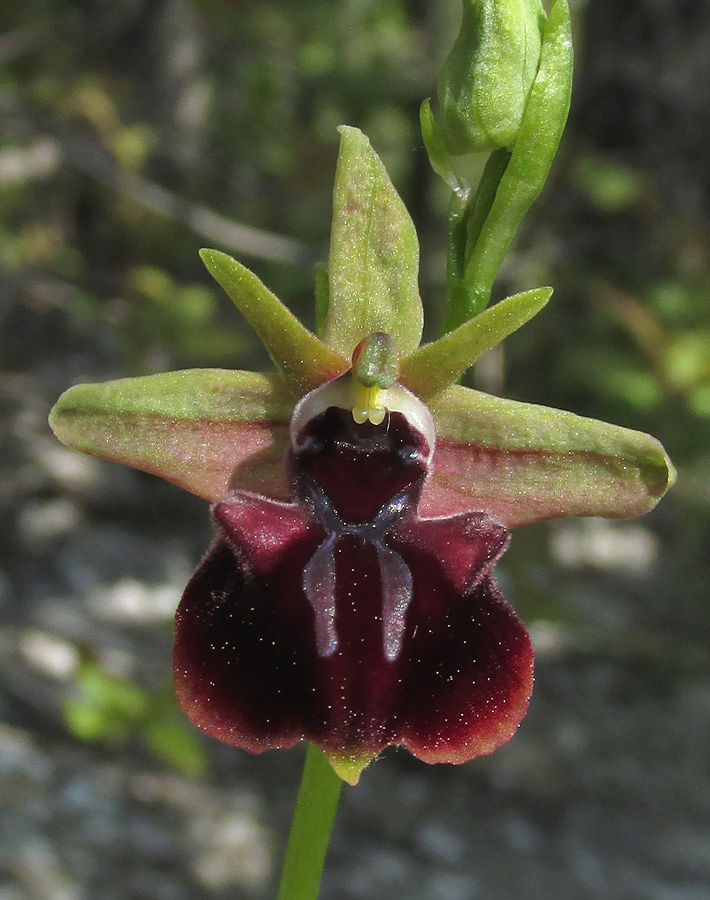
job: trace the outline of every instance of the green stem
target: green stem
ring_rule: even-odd
[[[449,209],[446,272],[446,296],[444,313],[440,329],[440,337],[452,329],[451,323],[456,316],[456,312],[465,302],[462,293],[464,289],[463,280],[465,269],[465,251],[469,205],[469,190],[452,193]]]
[[[473,200],[468,220],[466,248],[465,252],[466,268],[492,207],[500,184],[511,156],[509,149],[502,148],[491,153],[487,161]],[[478,309],[474,315],[482,310]]]
[[[331,833],[342,782],[333,770],[324,753],[314,745],[309,744],[292,825],[287,846],[278,900],[317,900],[324,861]]]
[[[479,183],[475,192],[455,193],[452,197],[449,214],[449,232],[447,266],[447,291],[446,306],[440,332],[441,337],[473,318],[485,309],[489,296],[479,296],[465,280],[469,260],[494,201],[500,183],[511,155],[505,148],[492,153],[488,159]]]

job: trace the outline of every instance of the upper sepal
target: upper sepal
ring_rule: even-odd
[[[675,481],[675,471],[661,444],[650,435],[558,410],[494,397],[456,385],[430,401],[429,406],[436,426],[437,440],[436,451],[420,505],[422,515],[441,516],[474,509],[485,512],[508,527],[568,516],[597,516],[609,518],[631,518],[650,511]]]
[[[329,264],[330,302],[322,339],[338,353],[349,358],[362,339],[375,332],[384,332],[392,337],[403,353],[411,353],[420,343],[423,324],[423,313],[418,287],[419,246],[414,224],[379,158],[365,135],[356,128],[343,126],[335,180]]]
[[[76,386],[63,393],[50,413],[50,424],[58,439],[73,449],[133,467],[161,477],[197,495],[213,501],[222,498],[236,486],[280,499],[289,495],[285,471],[289,424],[294,403],[280,376],[212,369],[197,369]]]

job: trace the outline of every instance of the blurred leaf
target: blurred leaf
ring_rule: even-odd
[[[696,385],[699,381],[710,378],[710,331],[697,330],[692,332],[684,332],[674,335],[666,352],[663,365],[665,374],[671,385],[680,390],[685,390]]]
[[[641,173],[629,167],[600,158],[590,157],[582,157],[575,166],[572,173],[576,186],[599,211],[606,213],[618,213],[640,202],[647,192],[646,182]]]
[[[598,373],[597,384],[611,396],[640,411],[650,411],[658,407],[663,402],[663,394],[658,381],[650,371],[639,366],[635,366],[632,361],[622,358],[613,367],[609,367]]]
[[[89,741],[104,740],[122,740],[128,737],[138,721],[145,717],[149,704],[147,693],[130,680],[108,675],[96,662],[84,662],[79,668],[76,681],[76,695],[67,702],[64,709],[65,720],[69,729],[80,739]]]
[[[155,266],[138,266],[129,270],[128,275],[129,281],[132,287],[149,299],[160,303],[167,302],[171,294],[174,284],[173,280],[167,272]]]
[[[143,123],[133,125],[120,128],[116,133],[111,143],[111,148],[120,166],[131,171],[138,171],[142,170],[147,159],[157,140],[154,129]]]
[[[109,85],[99,74],[90,74],[85,76],[67,90],[62,102],[62,109],[69,118],[83,120],[91,125],[104,140],[108,140],[114,135],[119,124],[119,114],[115,100],[110,91]]]
[[[110,675],[95,661],[86,660],[81,663],[76,677],[75,694],[64,705],[63,712],[65,723],[74,736],[86,742],[122,743],[134,737],[140,737],[155,756],[163,762],[191,777],[199,777],[206,772],[207,758],[197,732],[179,711],[172,682],[149,693],[129,678]]]
[[[571,346],[561,355],[558,365],[563,378],[570,387],[581,388],[592,392],[607,404],[611,401],[645,412],[655,409],[663,402],[664,396],[658,376],[642,361],[636,360],[631,356],[612,347],[602,349],[595,346],[588,348]]]
[[[167,716],[148,723],[145,729],[144,736],[147,745],[156,756],[189,777],[199,777],[205,774],[208,766],[208,761],[197,732],[188,720],[182,718],[175,706],[172,716]]]
[[[691,320],[696,313],[698,305],[692,291],[685,285],[679,281],[663,281],[651,286],[647,295],[649,306],[671,323],[684,324]],[[707,292],[703,289],[702,306],[707,302]]]
[[[688,404],[692,413],[703,418],[710,418],[710,383],[706,383],[699,386],[690,392],[688,399]]]

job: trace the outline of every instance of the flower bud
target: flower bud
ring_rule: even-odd
[[[441,130],[444,141],[450,153],[460,155],[477,151],[511,147],[515,140],[521,123],[529,92],[538,70],[545,15],[541,0],[464,0],[461,29],[441,72],[438,85],[438,94],[441,111]]]

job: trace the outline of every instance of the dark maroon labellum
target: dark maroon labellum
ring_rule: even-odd
[[[532,681],[532,653],[526,631],[499,595],[489,572],[507,545],[507,531],[485,514],[474,513],[432,520],[418,518],[417,507],[434,449],[433,423],[424,405],[398,385],[376,394],[344,376],[306,396],[294,410],[289,466],[294,502],[286,504],[240,492],[213,507],[218,538],[188,586],[178,611],[175,653],[176,682],[181,706],[198,726],[220,740],[254,752],[312,739],[335,759],[359,759],[354,781],[365,763],[389,744],[402,744],[426,762],[460,762],[491,751],[511,736],[525,712]]]
[[[402,412],[389,413],[386,426],[355,422],[349,410],[330,407],[307,424],[298,436],[300,449],[292,454],[291,466],[297,494],[309,503],[326,536],[307,565],[303,577],[304,590],[314,610],[318,653],[327,657],[335,651],[338,641],[335,625],[337,587],[336,578],[336,552],[340,541],[348,535],[362,544],[368,544],[375,552],[379,571],[385,656],[390,661],[395,660],[401,648],[406,612],[412,597],[412,574],[401,555],[388,544],[391,533],[415,508],[423,486],[430,449],[423,435],[411,428]]]

